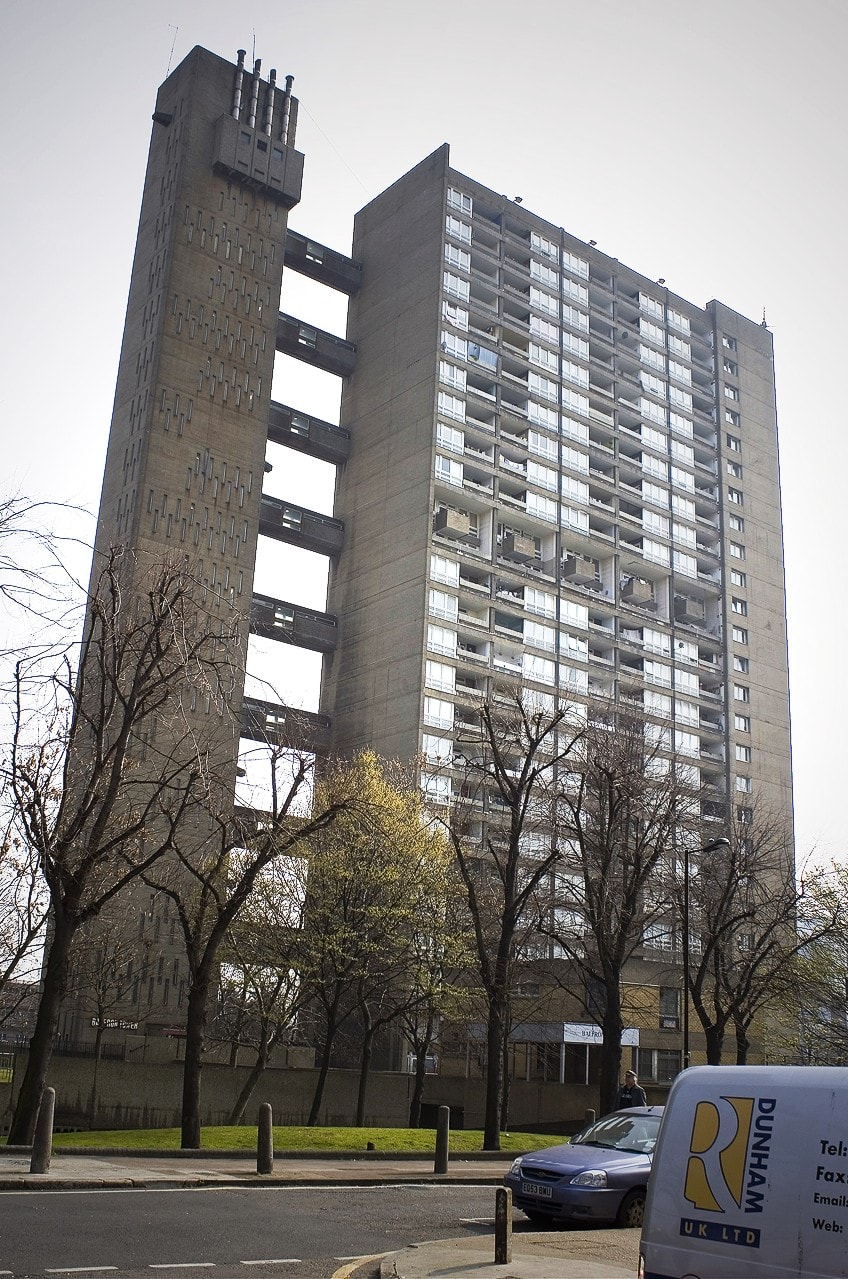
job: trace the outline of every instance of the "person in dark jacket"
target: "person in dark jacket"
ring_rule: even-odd
[[[617,1104],[617,1109],[648,1105],[644,1089],[638,1084],[637,1077],[634,1071],[630,1070],[625,1073],[624,1082],[619,1092]]]

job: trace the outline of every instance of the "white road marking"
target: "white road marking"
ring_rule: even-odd
[[[115,1266],[99,1266],[95,1267],[79,1267],[47,1268],[44,1273],[53,1274],[94,1274],[108,1272],[115,1272],[118,1268]],[[0,1271],[0,1275],[10,1275],[14,1272],[8,1271]]]
[[[277,1259],[243,1260],[238,1264],[246,1266],[282,1265],[289,1264],[301,1264],[302,1259],[298,1258],[279,1258]]]
[[[215,1268],[216,1263],[212,1262],[198,1262],[196,1263],[151,1263],[148,1268],[155,1269],[177,1269],[200,1268]]]

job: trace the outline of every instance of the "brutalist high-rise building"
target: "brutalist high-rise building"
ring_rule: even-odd
[[[792,816],[784,582],[772,344],[768,329],[716,301],[698,306],[451,167],[445,145],[357,214],[350,257],[287,228],[288,213],[300,196],[303,157],[293,148],[297,102],[270,77],[197,48],[163,84],[157,100],[98,529],[98,549],[122,543],[157,555],[183,549],[201,567],[214,607],[249,614],[252,632],[324,653],[320,714],[294,718],[287,707],[245,698],[240,710],[243,735],[282,741],[307,726],[316,750],[371,747],[386,757],[425,758],[424,783],[434,804],[446,805],[454,792],[450,742],[474,721],[481,699],[515,687],[585,706],[636,700],[701,783],[705,823],[762,804]],[[303,608],[286,580],[268,597],[253,594],[253,571],[260,534],[328,555],[332,571],[326,612]],[[261,493],[268,441],[305,452],[337,467],[335,510],[328,515]],[[275,349],[343,379],[340,423],[325,422],[269,397]],[[280,311],[284,265],[351,297],[347,338],[327,333]],[[180,1024],[185,979],[177,948],[146,967],[134,996],[139,1033]],[[149,922],[157,938],[169,932],[164,919]]]
[[[362,264],[362,287],[350,306],[349,335],[357,345],[357,367],[342,393],[342,423],[351,433],[350,457],[338,475],[335,515],[345,521],[344,545],[331,574],[329,609],[338,618],[339,646],[325,661],[322,708],[332,717],[332,741],[342,749],[369,744],[386,755],[440,761],[424,779],[435,803],[448,803],[453,786],[446,742],[474,720],[480,699],[509,684],[577,702],[637,700],[703,787],[703,816],[726,824],[730,809],[762,804],[791,815],[790,743],[783,559],[772,343],[770,331],[718,302],[698,306],[451,167],[445,145],[369,204],[356,217],[352,256]]]

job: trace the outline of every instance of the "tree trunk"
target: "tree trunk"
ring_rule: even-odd
[[[705,1027],[707,1065],[721,1065],[724,1030],[714,1023]]]
[[[502,1075],[502,1091],[500,1121],[501,1132],[508,1131],[508,1121],[510,1100],[511,1078],[509,1066],[509,1037],[508,1030],[505,1030],[501,1049],[502,1059],[501,1065]]]
[[[228,1118],[228,1125],[242,1124],[247,1105],[257,1085],[267,1066],[269,1058],[268,1034],[263,1030],[255,1061],[246,1079]]]
[[[483,1150],[500,1151],[501,1115],[503,1078],[502,1065],[504,1010],[504,1000],[500,992],[491,994],[489,1002],[487,1036],[487,1051]]]
[[[359,1127],[365,1127],[365,1109],[367,1086],[373,1050],[374,1028],[367,1023],[363,1037],[361,1055],[359,1082],[357,1101],[355,1125]]]
[[[193,983],[189,993],[187,1012],[181,1122],[181,1149],[199,1149],[201,1144],[200,1103],[202,1059],[209,980],[201,980]]]
[[[623,1029],[620,1007],[620,990],[606,990],[606,1005],[602,1019],[601,1072],[600,1083],[600,1111],[602,1115],[608,1113],[615,1108],[620,1084],[622,1052],[621,1040]]]
[[[738,1021],[735,1024],[736,1048],[736,1065],[746,1065],[750,1043],[745,1025]]]
[[[98,1025],[95,1038],[93,1067],[91,1088],[89,1098],[88,1107],[89,1125],[95,1127],[94,1117],[98,1098],[98,1088],[99,1070],[102,1048],[102,1043],[104,1028],[103,1024],[104,1018],[101,1010],[98,1020]]]
[[[409,1124],[410,1129],[420,1127],[421,1106],[426,1075],[427,1056],[432,1042],[434,1030],[434,1018],[431,1010],[428,1015],[425,1032],[418,1042],[415,1047],[415,1075],[413,1091],[410,1105]]]
[[[18,1095],[17,1101],[7,1140],[9,1145],[31,1145],[40,1104],[52,1055],[61,1004],[67,980],[69,954],[76,927],[65,914],[62,924],[54,920],[53,933],[44,970],[43,982],[34,1031],[30,1041],[27,1065]]]
[[[334,1014],[328,1012],[325,1031],[325,1038],[322,1051],[321,1064],[311,1107],[306,1126],[316,1126],[328,1074],[336,1026]]]

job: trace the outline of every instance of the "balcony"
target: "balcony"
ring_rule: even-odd
[[[638,577],[629,577],[621,589],[621,599],[627,603],[646,608],[656,608],[654,583],[649,580]]]
[[[288,447],[333,464],[337,464],[347,461],[350,449],[350,433],[345,429],[309,415],[298,412],[288,406],[272,401],[270,406],[268,430],[268,439],[273,443]]]
[[[476,546],[479,542],[476,525],[469,514],[452,508],[442,507],[436,512],[433,527],[434,533],[440,534],[453,540]]]
[[[534,538],[513,532],[506,532],[503,537],[500,553],[504,558],[514,560],[520,563],[526,563],[534,559],[536,551]]]
[[[694,625],[704,625],[706,620],[706,606],[704,601],[700,599],[681,595],[674,595],[674,612],[675,620]]]
[[[328,372],[341,376],[347,376],[352,373],[355,365],[356,348],[354,344],[323,330],[306,324],[291,316],[280,312],[277,323],[276,348],[280,353],[288,355]]]
[[[270,597],[254,593],[250,615],[250,628],[252,633],[318,652],[333,652],[337,641],[337,621],[334,616]]]
[[[342,549],[344,537],[344,525],[342,521],[302,508],[264,494],[261,500],[259,526],[260,534],[322,554],[330,556],[338,555]]]
[[[213,166],[216,171],[244,186],[259,190],[267,197],[289,209],[300,202],[304,160],[303,154],[271,137],[258,128],[251,128],[230,116],[221,116],[215,127]]]

